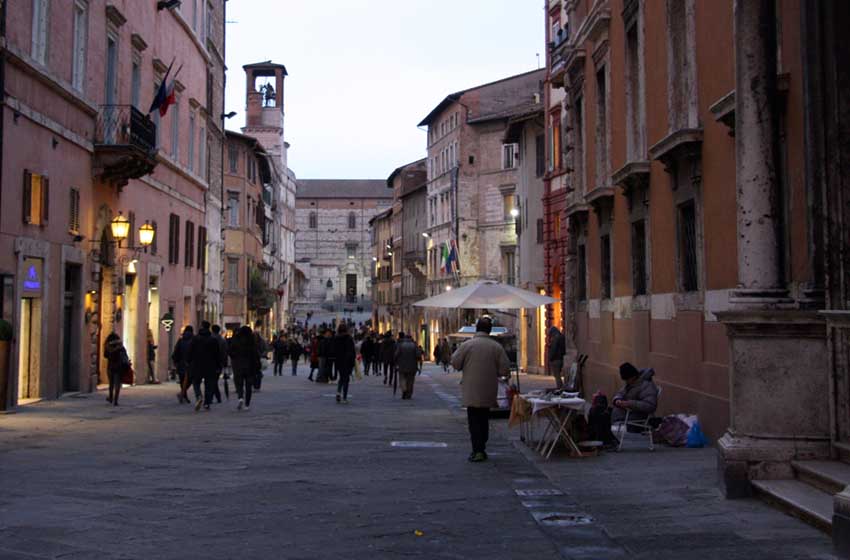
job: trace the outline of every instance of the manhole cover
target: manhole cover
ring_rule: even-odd
[[[593,521],[592,517],[584,514],[574,513],[548,512],[531,512],[538,523],[549,526],[571,526],[591,524]]]
[[[444,442],[418,441],[395,441],[391,442],[391,447],[404,448],[444,448],[448,447],[448,444]]]
[[[546,489],[515,489],[515,493],[519,496],[531,497],[532,496],[556,496],[563,495],[562,491],[555,489],[548,488]]]

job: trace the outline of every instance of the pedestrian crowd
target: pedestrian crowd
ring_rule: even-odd
[[[261,389],[265,358],[271,353],[274,376],[283,376],[287,360],[291,365],[291,376],[297,376],[301,358],[309,368],[308,381],[321,384],[336,383],[336,402],[349,404],[349,385],[352,377],[376,376],[395,394],[400,390],[403,401],[412,399],[417,375],[421,374],[427,353],[408,333],[374,332],[366,325],[344,321],[310,327],[300,325],[286,332],[276,333],[268,343],[258,331],[245,324],[225,338],[220,327],[203,320],[197,333],[191,325],[185,327],[171,354],[175,377],[179,384],[177,399],[180,404],[191,404],[191,388],[195,411],[210,410],[213,405],[222,403],[220,384],[223,379],[224,398],[229,399],[229,381],[232,376],[238,400],[236,409],[250,409],[253,394]],[[454,348],[445,337],[436,342],[432,360],[447,373],[451,370],[462,372],[462,403],[466,407],[472,450],[468,459],[473,462],[486,461],[490,409],[497,407],[498,379],[509,374],[510,363],[504,347],[490,336],[492,321],[488,316],[477,321],[475,337]],[[104,356],[108,362],[109,385],[108,402],[117,407],[121,387],[133,370],[126,350],[116,332],[106,338]],[[148,343],[149,378],[153,377],[151,364],[155,361],[156,346],[149,334]],[[554,354],[550,358],[552,371],[560,369]]]

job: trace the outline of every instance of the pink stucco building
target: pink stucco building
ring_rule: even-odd
[[[5,11],[5,96],[2,109],[2,197],[0,201],[0,315],[14,327],[2,408],[75,391],[86,391],[106,380],[101,347],[109,332],[121,334],[135,367],[137,384],[148,380],[147,329],[158,347],[152,375],[162,380],[167,376],[169,351],[181,326],[216,317],[220,306],[203,300],[207,259],[206,207],[210,197],[221,200],[221,193],[210,192],[210,179],[221,173],[219,156],[211,166],[209,122],[222,117],[220,81],[208,78],[217,66],[223,67],[224,0],[184,0],[179,7],[159,9],[157,3],[128,0],[8,0]],[[153,98],[172,60],[176,102],[163,118],[146,116]],[[130,221],[129,237],[118,245],[109,224],[119,213]],[[138,231],[145,222],[157,229],[152,245],[143,249]]]

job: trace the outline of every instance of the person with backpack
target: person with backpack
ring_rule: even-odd
[[[191,325],[187,325],[184,329],[181,337],[175,345],[172,354],[172,362],[177,370],[180,389],[177,396],[178,402],[182,404],[190,402],[187,393],[189,385],[188,364],[189,346],[194,336],[194,330]]]
[[[260,354],[256,342],[255,334],[248,325],[241,327],[231,339],[228,351],[230,357],[234,380],[238,398],[237,410],[250,409],[251,400],[254,386],[254,378],[261,370]]]
[[[112,332],[107,337],[104,346],[104,357],[107,361],[107,369],[109,384],[108,395],[106,400],[114,406],[118,406],[118,401],[120,392],[122,385],[123,377],[132,366],[127,352],[118,334]]]

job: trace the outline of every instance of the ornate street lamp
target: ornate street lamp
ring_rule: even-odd
[[[155,230],[153,226],[147,220],[139,229],[139,237],[140,243],[142,247],[146,248],[152,244],[154,240],[155,234]]]
[[[129,234],[130,224],[128,219],[119,211],[118,215],[112,220],[110,224],[112,236],[117,242],[119,246],[123,240],[127,239]]]

